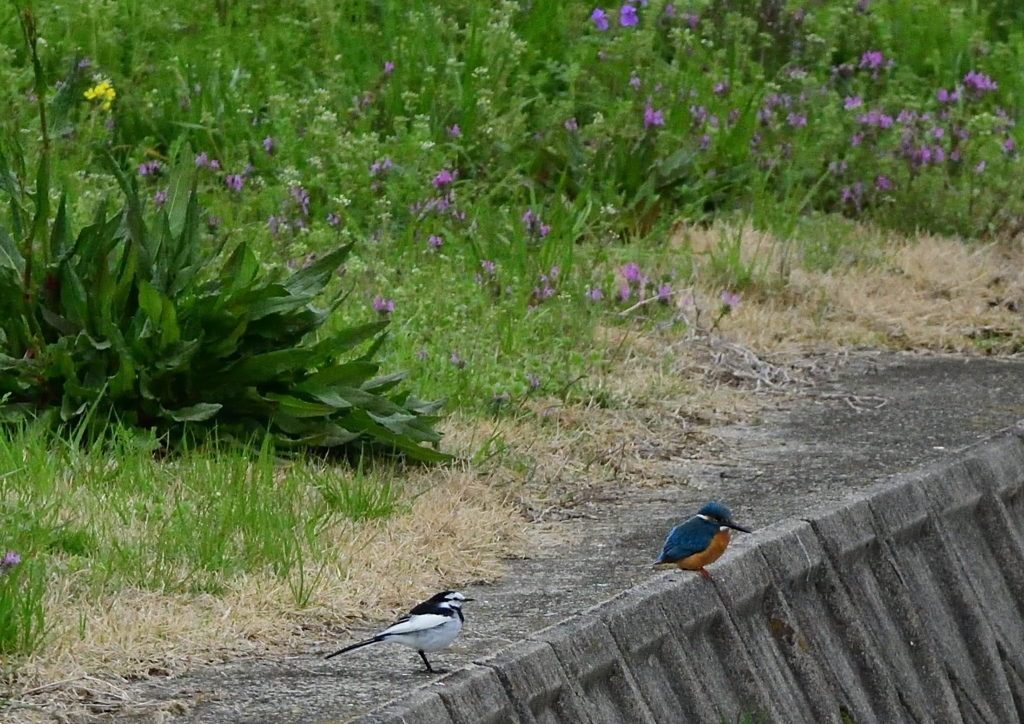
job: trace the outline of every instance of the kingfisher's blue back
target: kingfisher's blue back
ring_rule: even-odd
[[[655,564],[672,563],[704,551],[710,546],[715,535],[721,526],[717,523],[695,516],[673,528],[665,541],[662,552]]]

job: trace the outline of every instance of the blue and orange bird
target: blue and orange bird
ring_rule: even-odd
[[[661,554],[653,566],[674,565],[683,570],[696,571],[703,577],[710,580],[712,575],[704,568],[719,558],[725,551],[730,541],[730,529],[751,534],[751,530],[734,522],[731,513],[725,505],[716,501],[712,501],[705,504],[695,516],[676,526],[672,529],[666,540]]]

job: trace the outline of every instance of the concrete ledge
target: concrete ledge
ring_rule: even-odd
[[[434,722],[541,723],[554,722],[633,723],[736,721],[746,715],[760,716],[756,721],[834,723],[955,722],[1006,724],[1024,722],[1024,424],[1010,432],[966,451],[950,463],[891,478],[837,506],[810,511],[802,520],[789,520],[757,533],[750,547],[734,546],[713,569],[713,582],[682,572],[654,575],[651,581],[412,694],[404,700],[357,720],[363,724]]]

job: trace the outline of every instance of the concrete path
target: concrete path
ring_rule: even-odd
[[[559,541],[544,546],[546,555],[513,563],[509,575],[497,585],[463,589],[478,600],[466,606],[467,625],[458,649],[434,657],[435,664],[456,668],[487,656],[520,639],[658,576],[648,568],[669,527],[711,497],[728,502],[737,520],[757,529],[852,495],[878,479],[936,461],[1024,418],[1024,362],[1017,360],[875,354],[857,357],[831,382],[819,385],[805,396],[765,413],[757,425],[714,430],[731,443],[727,459],[686,462],[680,470],[683,485],[625,491],[614,500],[594,501],[579,511],[583,516],[558,525]],[[410,694],[430,679],[415,672],[420,665],[414,653],[399,647],[375,646],[324,662],[320,656],[340,642],[332,641],[309,653],[285,659],[243,660],[169,679],[140,683],[136,693],[142,698],[182,701],[179,722],[286,722],[345,721],[397,697]],[[740,538],[734,545],[742,548],[754,540]]]

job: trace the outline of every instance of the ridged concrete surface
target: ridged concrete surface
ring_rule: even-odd
[[[486,724],[734,722],[749,714],[757,722],[1011,724],[1024,718],[1024,427],[976,447],[948,463],[890,479],[838,505],[782,522],[754,535],[752,546],[731,548],[714,569],[713,582],[683,573],[665,573],[634,589],[356,720],[361,724]]]

